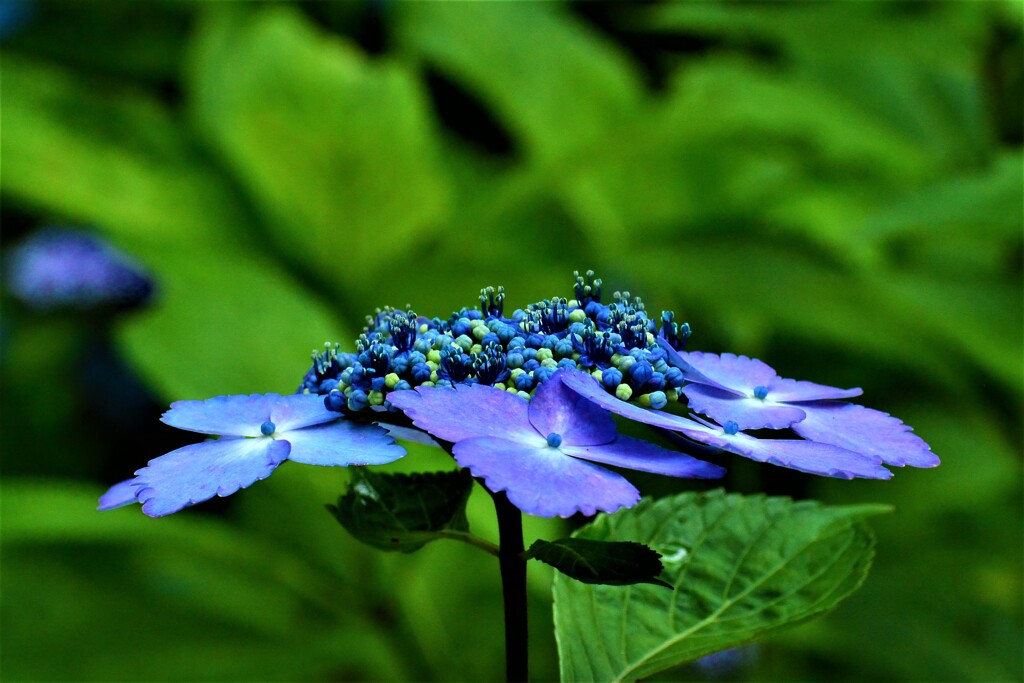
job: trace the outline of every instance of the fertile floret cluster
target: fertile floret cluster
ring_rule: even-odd
[[[504,289],[489,287],[481,290],[478,308],[462,308],[447,319],[418,317],[413,311],[386,308],[367,318],[366,330],[356,341],[356,353],[342,353],[339,344],[327,344],[324,350],[313,352],[313,364],[300,387],[300,392],[324,395],[327,408],[339,412],[392,408],[388,399],[391,392],[423,387],[480,384],[491,386],[528,398],[559,369],[585,370],[619,399],[659,410],[678,398],[685,381],[683,371],[668,364],[666,351],[658,343],[658,338],[671,349],[680,350],[691,332],[688,325],[675,323],[673,312],[663,312],[658,322],[649,317],[640,298],[631,298],[629,292],[615,292],[613,303],[601,303],[601,281],[589,270],[585,275],[575,274],[574,298],[552,297],[516,310],[507,318],[504,314]]]

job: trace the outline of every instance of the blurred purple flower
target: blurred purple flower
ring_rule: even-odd
[[[30,308],[40,311],[71,308],[87,309],[102,306],[132,306],[145,302],[152,295],[153,283],[142,267],[131,258],[99,238],[90,234],[59,228],[47,228],[31,236],[13,249],[6,265],[6,283],[12,294]]]
[[[142,503],[143,512],[152,517],[164,516],[217,495],[226,496],[269,476],[277,466],[286,460],[315,465],[336,466],[386,464],[406,454],[382,428],[340,418],[338,413],[327,410],[321,397],[314,395],[288,395],[267,394],[225,396],[202,400],[176,401],[160,420],[172,426],[204,434],[219,435],[223,438],[183,447],[150,461],[148,466],[137,471],[134,479],[116,484],[100,499],[99,510],[106,510],[137,502]]]
[[[454,444],[453,453],[458,463],[483,480],[491,491],[505,491],[510,501],[524,512],[544,517],[569,516],[579,511],[589,516],[599,511],[611,512],[639,501],[639,491],[620,475],[601,467],[597,463],[679,477],[716,478],[725,474],[722,468],[641,440],[619,435],[610,414],[567,388],[560,380],[566,370],[561,370],[539,386],[530,402],[515,393],[480,384],[438,388],[426,387],[392,393],[389,398],[414,424],[437,438]]]
[[[843,389],[802,381],[780,378],[770,366],[756,359],[728,354],[671,351],[668,355],[671,363],[677,355],[689,384],[682,388],[691,409],[708,416],[720,423],[735,422],[739,429],[789,428],[810,441],[832,445],[877,458],[889,466],[935,467],[940,462],[928,445],[899,420],[883,412],[836,400],[861,395],[862,389]]]

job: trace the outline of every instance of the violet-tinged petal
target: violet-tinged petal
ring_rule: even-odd
[[[759,360],[727,353],[719,354],[696,352],[680,352],[679,355],[683,361],[698,372],[704,378],[711,380],[716,386],[748,396],[757,386],[766,386],[778,377],[771,367]],[[687,378],[692,381],[701,382],[701,377]]]
[[[713,380],[705,376],[685,360],[684,360],[679,351],[675,350],[665,339],[659,336],[656,340],[657,343],[666,354],[666,361],[670,366],[678,368],[682,370],[687,381],[714,386],[724,390],[729,391],[728,387],[722,386]]]
[[[139,502],[137,501],[136,495],[139,483],[135,478],[116,483],[105,493],[100,497],[99,502],[98,510],[102,511],[114,509]]]
[[[382,428],[375,425],[356,423],[343,419],[334,422],[291,431],[280,438],[292,444],[288,459],[299,463],[325,466],[378,465],[393,462],[406,454],[405,449],[395,444],[393,438]]]
[[[278,394],[236,395],[216,397],[204,400],[183,400],[172,403],[170,410],[162,414],[161,421],[176,428],[207,434],[234,436],[261,436],[260,425],[271,418],[271,411],[275,402],[281,398]]]
[[[144,513],[152,517],[159,517],[173,513],[187,506],[207,500],[215,495],[226,496],[269,476],[278,465],[287,458],[290,448],[289,442],[266,437],[252,439],[242,438],[208,441],[183,447],[150,461],[149,465],[136,473],[139,486],[137,496]]]
[[[619,434],[615,441],[601,445],[561,447],[562,451],[568,455],[608,465],[671,476],[693,478],[719,478],[726,473],[726,469],[677,451],[668,450],[654,444]]]
[[[648,410],[621,400],[611,395],[588,373],[576,370],[566,370],[561,376],[561,382],[578,394],[606,410],[626,418],[652,426],[677,431],[694,430],[698,432],[708,431],[709,428],[693,420],[662,411]]]
[[[880,459],[854,452],[832,445],[799,440],[758,439],[741,433],[729,436],[723,433],[714,438],[707,434],[702,441],[755,460],[823,476],[851,479],[856,477],[874,479],[891,479],[892,473],[880,465]]]
[[[849,398],[861,395],[864,391],[860,388],[843,389],[811,382],[780,378],[776,379],[766,386],[768,399],[779,402],[794,402],[831,399],[840,399]]]
[[[938,456],[932,453],[928,444],[912,432],[911,428],[898,419],[883,412],[844,402],[819,402],[802,404],[808,417],[793,428],[799,435],[811,441],[829,444],[879,458],[886,464],[895,466],[934,467],[940,463]]]
[[[615,424],[611,414],[562,384],[558,377],[567,370],[559,370],[555,375],[540,385],[529,403],[528,413],[530,422],[540,435],[545,437],[553,433],[561,436],[563,446],[589,446],[608,443],[615,439],[617,432]]]
[[[682,389],[688,400],[688,407],[692,410],[710,417],[723,425],[730,420],[736,422],[739,430],[768,428],[773,429],[784,429],[805,418],[804,412],[797,407],[779,404],[772,401],[740,396],[723,391],[715,387],[699,384],[689,384]]]
[[[460,465],[469,469],[474,476],[483,478],[487,488],[493,491],[505,491],[510,501],[523,512],[543,517],[568,517],[578,512],[590,516],[599,511],[610,512],[634,505],[639,499],[639,491],[623,477],[589,462],[565,455],[556,448],[545,446],[538,447],[497,438],[472,438],[457,442],[453,450],[456,459]]]
[[[530,424],[528,416],[528,402],[517,395],[487,385],[473,384],[454,387],[419,387],[414,390],[395,391],[388,395],[389,401],[413,421],[416,426],[445,441],[454,442],[476,437],[492,437],[540,444],[545,442],[543,436],[538,435]]]
[[[279,397],[272,403],[269,420],[274,424],[278,433],[288,432],[315,425],[327,423],[339,419],[339,413],[327,409],[324,403],[324,397],[316,394],[292,394]]]
[[[439,448],[440,444],[428,434],[421,430],[400,425],[391,424],[383,422],[374,423],[383,428],[395,439]]]

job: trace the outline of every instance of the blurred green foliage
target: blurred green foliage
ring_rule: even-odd
[[[239,392],[292,391],[307,368],[308,350],[329,339],[350,343],[367,312],[388,303],[439,316],[473,302],[480,286],[503,283],[514,306],[569,290],[572,269],[595,268],[610,288],[641,294],[652,310],[674,309],[695,328],[691,348],[760,356],[787,376],[865,389],[865,403],[912,424],[944,460],[935,471],[899,471],[891,482],[828,481],[727,459],[730,489],[896,506],[896,513],[879,520],[876,566],[861,591],[831,615],[766,642],[756,663],[736,675],[754,680],[1021,680],[1022,672],[1022,148],[1022,6],[1019,2],[939,3],[295,3],[105,2],[33,2],[22,26],[3,31],[0,127],[4,248],[45,222],[89,226],[141,260],[157,278],[160,296],[148,310],[120,317],[32,315],[5,297],[2,320],[2,679],[7,680],[497,680],[502,674],[497,570],[492,558],[463,544],[435,543],[410,556],[379,553],[350,539],[323,508],[343,491],[346,473],[289,465],[251,490],[157,521],[130,510],[94,513],[96,496],[147,460],[186,442],[155,419],[170,400]],[[533,674],[538,681],[558,676],[550,624],[550,570],[531,562]],[[496,537],[489,500],[477,491],[466,511],[473,530]],[[450,469],[443,455],[416,448],[395,471]],[[530,519],[526,539],[564,535],[562,521]],[[642,479],[649,494],[679,491],[677,482]],[[659,679],[700,677],[689,669]]]

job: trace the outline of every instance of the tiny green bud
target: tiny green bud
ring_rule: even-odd
[[[389,389],[393,389],[400,380],[399,374],[394,373],[390,373],[385,376],[385,386]]]
[[[493,386],[497,389],[506,390],[506,387],[504,383],[495,383]]]
[[[378,391],[370,391],[367,396],[368,401],[369,405],[382,405],[384,402],[384,397],[382,392]]]
[[[620,400],[627,401],[631,398],[632,394],[632,390],[630,386],[625,383],[621,383],[616,389],[615,394]]]
[[[479,322],[482,324],[473,327],[472,332],[473,336],[478,340],[482,340],[491,331],[480,321],[473,321],[475,322]]]
[[[557,369],[558,365],[557,361],[552,358],[547,358],[540,362],[541,366],[553,369]]]
[[[553,358],[553,354],[551,350],[552,349],[542,348],[537,351],[536,358],[537,361],[543,363],[543,361],[548,360]]]
[[[587,317],[583,309],[577,308],[570,313],[569,318],[570,323],[583,322]]]
[[[439,367],[441,359],[440,353],[438,350],[434,349],[427,354],[427,358],[428,362],[433,363],[433,368]]]

